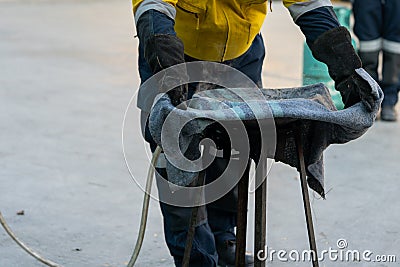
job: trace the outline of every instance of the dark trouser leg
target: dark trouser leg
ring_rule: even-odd
[[[359,54],[363,64],[363,66],[366,70],[375,80],[379,82],[378,69],[379,59],[379,55],[382,48],[382,36],[383,14],[383,6],[381,0],[354,0],[353,4],[354,24],[354,32],[360,41]]]
[[[381,0],[354,0],[353,4],[354,24],[354,32],[360,41],[361,50],[364,51],[369,50],[370,51],[376,51],[380,50],[380,43],[374,50],[372,46],[376,44],[370,41],[376,40],[382,37],[383,15],[383,6]],[[365,50],[364,50],[362,42],[366,41],[371,43],[366,44]]]
[[[381,106],[395,106],[398,101],[398,89],[399,85],[400,67],[400,54],[396,54],[384,51],[383,54],[383,68],[382,87],[384,94],[384,99]]]
[[[184,253],[188,229],[186,224],[186,228],[181,230],[176,229],[176,226],[172,214],[177,215],[181,217],[186,216],[190,219],[192,208],[185,208],[173,206],[164,203],[160,203],[161,208],[164,219],[164,231],[166,242],[171,254],[174,258],[175,265],[178,267],[182,266],[182,262]],[[200,267],[211,267],[216,266],[218,257],[216,251],[214,237],[208,223],[204,222],[196,227],[190,258],[189,266]]]
[[[379,61],[379,57],[380,51],[363,52],[361,51],[358,53],[362,62],[363,67],[371,76],[373,78],[379,83],[378,67]]]
[[[383,35],[383,72],[382,85],[385,96],[383,101],[382,106],[394,106],[398,101],[398,94],[400,71],[400,1],[396,0],[386,0],[384,6]]]
[[[182,266],[182,263],[190,221],[192,214],[192,207],[184,207],[176,206],[164,203],[163,201],[167,201],[174,197],[167,185],[161,182],[162,176],[166,177],[165,169],[157,169],[157,182],[160,199],[160,205],[164,222],[164,233],[167,245],[177,267]],[[207,222],[207,215],[205,207],[203,206],[199,208],[191,253],[189,266],[200,267],[212,267],[217,265],[218,258],[215,245],[214,236]],[[193,198],[188,195],[188,203],[193,202]]]

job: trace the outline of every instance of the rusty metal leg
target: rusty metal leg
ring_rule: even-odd
[[[296,145],[297,147],[300,166],[300,178],[304,207],[308,233],[309,243],[311,251],[314,253],[312,261],[313,267],[319,267],[317,249],[313,224],[312,217],[310,202],[309,198],[307,182],[306,177],[306,170],[303,151],[303,142],[301,133],[298,131],[296,134]]]
[[[190,223],[188,230],[188,233],[186,239],[185,249],[182,264],[183,267],[189,267],[190,257],[191,252],[195,233],[195,229],[197,221],[198,212],[200,205],[202,197],[202,189],[199,189],[199,192],[197,197],[194,201],[194,205],[195,205],[192,209],[192,213]],[[201,186],[205,183],[204,182],[205,171],[201,171],[199,175],[198,180],[196,184],[196,186]]]
[[[235,267],[244,267],[245,265],[246,240],[247,220],[248,196],[248,189],[249,179],[248,168],[243,175],[238,183],[238,207],[237,220],[236,243],[236,252]]]
[[[258,251],[265,250],[266,240],[266,218],[267,184],[266,169],[267,159],[260,159],[256,171],[256,185],[260,184],[255,193],[255,222],[254,243],[255,267],[265,267],[265,261],[258,260],[257,255]]]

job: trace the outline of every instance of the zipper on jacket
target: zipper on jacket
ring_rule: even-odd
[[[225,43],[222,55],[221,62],[223,62],[225,58],[227,47],[229,37],[229,33],[230,29],[229,26],[229,22],[226,14],[224,10],[222,10],[227,23],[226,22],[227,27]]]
[[[200,23],[200,19],[198,14],[196,12],[195,16],[197,21],[196,30],[199,30]]]

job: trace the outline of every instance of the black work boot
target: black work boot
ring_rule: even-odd
[[[381,120],[385,121],[389,121],[392,122],[397,121],[397,115],[395,110],[393,106],[383,106],[381,110]]]
[[[236,241],[234,240],[226,240],[222,242],[217,242],[216,247],[218,255],[218,265],[221,267],[231,267],[235,266]],[[246,251],[245,262],[245,266],[248,267],[253,267],[254,265],[254,257],[251,253],[247,252]]]

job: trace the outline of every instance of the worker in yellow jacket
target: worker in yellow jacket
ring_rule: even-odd
[[[266,0],[133,0],[133,9],[139,42],[139,70],[142,83],[161,70],[180,63],[201,60],[217,62],[228,65],[244,73],[256,84],[261,87],[261,73],[265,52],[264,45],[260,30],[267,12],[268,4]],[[300,27],[313,53],[314,57],[328,65],[329,72],[336,84],[336,89],[341,92],[346,108],[361,100],[370,108],[374,100],[370,86],[354,70],[361,67],[361,63],[352,46],[349,32],[339,24],[329,0],[283,0],[283,4],[287,7],[295,23]],[[236,188],[222,198],[203,207],[199,213],[190,260],[190,266],[235,266],[235,238],[234,229],[236,225]],[[181,266],[191,212],[190,208],[176,206],[161,202],[160,203],[164,221],[165,239],[176,266]],[[168,92],[173,104],[178,105],[189,98],[192,93],[187,85],[181,85]],[[223,158],[217,159],[207,168],[206,179],[209,183],[221,174],[227,165]],[[146,139],[153,151],[157,145],[149,133],[148,129],[144,129]],[[158,166],[157,173],[167,179],[165,168]],[[249,254],[246,258],[246,266],[253,266],[253,257]]]

